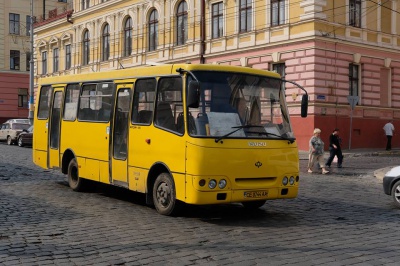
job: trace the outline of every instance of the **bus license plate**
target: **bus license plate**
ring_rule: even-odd
[[[268,191],[245,191],[244,193],[244,197],[247,198],[258,198],[267,197],[268,195]]]

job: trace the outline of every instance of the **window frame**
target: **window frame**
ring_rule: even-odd
[[[18,50],[10,50],[10,70],[20,70],[20,51]]]
[[[70,44],[66,44],[65,47],[65,70],[69,70],[71,67],[71,57],[72,59],[71,50],[71,46]]]
[[[224,6],[222,0],[221,2],[213,3],[211,7],[212,27],[212,37],[213,39],[223,37],[224,31],[223,27],[224,19]]]
[[[148,45],[148,51],[154,51],[157,49],[158,29],[158,12],[156,9],[152,9],[150,13],[148,23]]]
[[[104,61],[105,61],[109,60],[110,54],[110,27],[108,23],[106,23],[103,27],[101,38],[102,40],[102,56],[101,60]]]
[[[58,48],[54,48],[53,51],[53,72],[58,72],[59,70],[59,50]]]
[[[239,33],[251,32],[252,28],[252,18],[253,14],[252,7],[252,0],[239,0]]]
[[[286,0],[271,0],[271,26],[277,26],[285,24],[285,16],[286,8],[285,4]]]
[[[359,96],[360,92],[360,71],[361,69],[359,64],[350,63],[349,66],[349,95],[352,96]]]
[[[349,0],[349,26],[358,27],[356,28],[361,28],[361,8],[362,8],[361,4],[361,0]]]
[[[13,13],[9,13],[9,33],[12,34],[16,35],[20,35],[20,14]]]
[[[47,51],[42,51],[42,75],[48,74],[47,73]]]
[[[188,38],[188,8],[187,4],[185,0],[182,0],[178,5],[176,15],[176,44],[179,45],[184,45],[186,42]]]
[[[123,52],[125,57],[128,56],[130,56],[132,52],[132,32],[133,26],[132,22],[133,22],[131,17],[127,17],[124,24],[124,52]]]
[[[82,65],[88,65],[90,60],[90,35],[89,30],[86,29],[83,34],[82,45]]]

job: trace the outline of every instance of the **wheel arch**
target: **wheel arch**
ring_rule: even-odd
[[[156,178],[162,173],[167,173],[171,175],[173,183],[174,179],[172,174],[170,170],[164,163],[160,162],[157,162],[151,166],[147,179],[146,186],[146,204],[148,205],[152,205],[154,204],[153,199],[153,189]]]
[[[63,174],[67,174],[68,173],[68,169],[69,163],[73,158],[77,158],[76,157],[73,151],[69,149],[68,149],[63,153],[62,162],[61,171]]]

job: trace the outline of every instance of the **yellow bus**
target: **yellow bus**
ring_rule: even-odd
[[[117,186],[145,194],[147,204],[153,205],[161,215],[174,215],[184,203],[197,205],[239,203],[248,208],[260,208],[267,200],[294,198],[298,195],[299,172],[298,151],[287,108],[284,81],[274,72],[241,67],[191,64],[169,64],[171,65],[150,66],[94,73],[43,78],[39,80],[34,119],[33,159],[35,164],[46,169],[59,169],[68,176],[69,186],[75,191],[82,191],[94,181]],[[307,115],[308,96],[306,91],[298,85],[304,91],[301,108],[303,118]]]

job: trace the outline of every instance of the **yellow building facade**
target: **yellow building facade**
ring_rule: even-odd
[[[180,0],[173,1],[74,0],[69,3],[65,12],[55,19],[48,19],[35,25],[34,35],[35,81],[42,76],[63,75],[103,71],[112,69],[131,68],[137,66],[181,62],[225,64],[275,70],[287,79],[295,81],[306,88],[310,96],[309,116],[305,122],[299,118],[299,91],[291,86],[287,86],[287,100],[290,106],[294,128],[301,149],[308,149],[308,140],[315,126],[321,128],[325,142],[335,126],[341,128],[344,148],[375,148],[384,147],[384,137],[370,141],[370,135],[383,135],[382,126],[391,118],[400,129],[400,1],[326,0]],[[348,95],[357,100],[356,105],[352,111]],[[400,140],[394,140],[394,146],[400,146]]]

